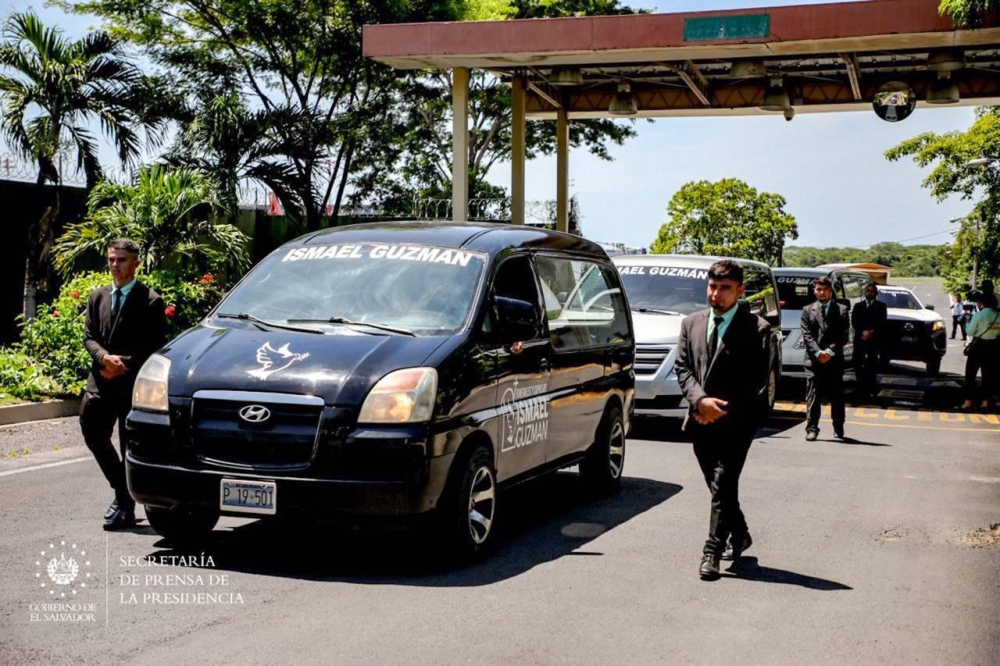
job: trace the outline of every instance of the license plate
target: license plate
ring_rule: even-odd
[[[223,478],[221,482],[220,499],[220,509],[224,511],[257,514],[275,515],[276,484],[272,482],[264,482],[230,479]]]
[[[918,342],[918,338],[914,336],[902,336],[901,338],[901,342],[904,343],[914,343]]]

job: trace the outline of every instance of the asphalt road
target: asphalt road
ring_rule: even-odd
[[[285,528],[249,520],[223,519],[200,560],[146,567],[149,556],[181,556],[142,522],[133,532],[106,534],[99,527],[111,493],[79,438],[74,419],[0,429],[0,440],[34,447],[35,453],[0,460],[3,593],[0,597],[0,664],[309,663],[694,663],[827,664],[860,663],[996,664],[1000,648],[1000,540],[1000,516],[1000,422],[996,415],[971,415],[888,397],[879,405],[849,410],[846,443],[832,441],[827,423],[818,442],[805,443],[800,403],[788,395],[753,447],[743,477],[741,498],[755,542],[744,561],[715,583],[698,580],[697,569],[707,526],[709,498],[692,452],[669,422],[643,422],[628,441],[623,492],[607,500],[587,499],[572,471],[520,487],[503,497],[500,548],[485,562],[459,569],[444,563],[422,532],[309,527]],[[47,562],[64,554],[78,563],[72,584],[49,585]],[[918,368],[898,367],[888,379],[930,392]]]

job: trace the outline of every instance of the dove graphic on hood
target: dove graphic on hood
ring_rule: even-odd
[[[273,348],[268,340],[257,350],[256,359],[262,367],[247,371],[248,375],[266,381],[270,376],[287,368],[296,362],[309,357],[309,353],[296,354],[289,350],[290,343],[285,344],[277,349]]]

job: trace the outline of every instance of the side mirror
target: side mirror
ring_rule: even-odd
[[[518,299],[496,296],[494,301],[499,327],[505,342],[511,342],[529,340],[539,337],[540,323],[536,307],[532,303]]]
[[[925,309],[933,311],[935,310],[935,306],[933,305],[925,305]]]

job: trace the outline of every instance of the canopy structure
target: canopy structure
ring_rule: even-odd
[[[483,22],[372,25],[364,27],[363,54],[395,68],[452,70],[454,119],[453,218],[462,219],[467,215],[468,115],[468,77],[471,69],[487,70],[512,86],[512,222],[524,223],[524,124],[526,119],[557,120],[557,225],[565,231],[568,219],[568,122],[577,118],[774,114],[790,119],[797,113],[872,110],[875,99],[889,120],[902,120],[915,106],[996,103],[1000,98],[1000,25],[977,30],[960,30],[938,12],[939,0],[872,0],[743,10]]]
[[[834,263],[818,266],[817,268],[829,270],[834,270],[838,269],[845,270],[854,270],[866,273],[870,276],[875,283],[883,285],[888,284],[889,277],[892,269],[891,267],[873,263]]]

